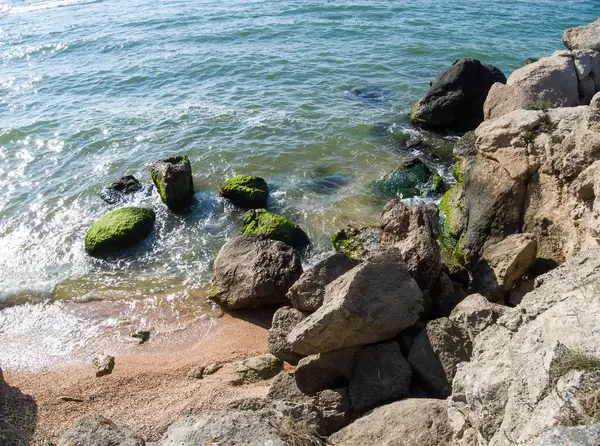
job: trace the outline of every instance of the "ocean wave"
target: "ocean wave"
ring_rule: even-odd
[[[35,3],[30,5],[18,6],[10,5],[8,4],[0,5],[0,13],[5,12],[13,14],[23,14],[42,10],[68,6],[89,4],[101,2],[103,0],[53,0],[55,1],[50,1]]]

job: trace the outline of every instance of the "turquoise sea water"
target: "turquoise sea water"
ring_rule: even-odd
[[[375,223],[381,204],[370,192],[369,184],[395,168],[410,152],[402,142],[417,132],[409,127],[408,112],[436,74],[458,58],[473,57],[498,66],[507,76],[528,57],[541,57],[561,48],[564,27],[590,23],[600,11],[598,1],[539,0],[309,1],[170,0],[16,1],[0,4],[0,299],[82,298],[165,295],[177,299],[192,295],[209,280],[210,264],[225,239],[239,232],[241,214],[219,199],[215,191],[227,177],[243,172],[264,176],[272,188],[271,207],[301,224],[315,242],[312,258],[331,249],[330,234],[348,223],[361,225]],[[84,252],[83,237],[93,221],[114,208],[99,200],[98,193],[118,176],[131,173],[150,187],[149,164],[155,158],[186,153],[192,161],[197,202],[191,214],[183,217],[168,213],[154,191],[134,197],[132,204],[154,207],[158,214],[156,231],[141,248],[120,259],[106,262],[89,258]],[[448,148],[448,140],[423,135],[434,148],[423,151],[432,166],[444,174],[450,161],[435,157]],[[315,180],[332,174],[344,176],[348,183],[332,191],[314,188]]]

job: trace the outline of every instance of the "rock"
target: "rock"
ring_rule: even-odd
[[[413,158],[379,180],[375,181],[372,185],[373,192],[379,196],[393,198],[391,197],[410,198],[416,196],[422,196],[433,190],[433,173],[422,161],[417,158]]]
[[[527,442],[524,446],[563,446],[567,445],[588,446],[597,446],[600,442],[600,424],[593,424],[588,426],[580,426],[558,427],[544,432],[535,438]]]
[[[277,375],[283,368],[283,363],[281,360],[270,354],[266,354],[261,356],[246,359],[235,364],[235,375],[231,382],[234,385],[240,385],[252,383],[257,381],[270,379]]]
[[[461,284],[455,283],[445,271],[441,271],[438,277],[429,291],[429,309],[427,304],[425,305],[426,309],[424,315],[426,319],[432,319],[450,316],[451,311],[467,296]]]
[[[317,394],[313,401],[315,405],[319,408],[320,414],[320,423],[316,430],[319,434],[328,436],[338,431],[349,423],[351,419],[351,407],[347,389],[327,389]]]
[[[102,355],[97,357],[93,358],[92,363],[96,370],[96,377],[100,377],[111,374],[114,368],[115,364],[115,357],[108,355]]]
[[[447,401],[421,398],[419,399],[407,399],[379,407],[338,432],[329,438],[330,444],[343,446],[350,445],[374,445],[431,446],[451,446],[452,432],[447,414]]]
[[[307,235],[300,227],[281,216],[270,213],[263,209],[248,211],[244,216],[242,231],[243,234],[252,234],[263,235],[271,239],[283,242],[297,249],[302,249],[309,245],[310,241]]]
[[[307,189],[319,194],[330,194],[348,185],[350,181],[346,176],[339,174],[334,174],[319,178],[313,179],[302,187],[305,189]]]
[[[132,333],[131,336],[132,337],[140,340],[139,341],[138,344],[142,344],[150,340],[150,335],[151,335],[150,331],[143,330],[139,330],[137,331]]]
[[[311,395],[323,390],[328,389],[348,386],[354,369],[357,347],[346,348],[309,356],[300,360],[295,372],[295,377],[298,388],[304,393]]]
[[[363,412],[377,406],[408,397],[412,374],[410,366],[401,353],[400,348],[397,342],[392,341],[385,343],[364,347],[357,352],[355,360],[356,364],[349,388],[349,395],[352,408],[358,412]]]
[[[171,211],[178,212],[183,210],[191,205],[194,193],[191,166],[188,156],[174,156],[167,158],[156,160],[151,163],[150,170],[151,176],[154,183],[162,200]]]
[[[127,175],[117,179],[104,191],[99,195],[103,200],[109,204],[114,204],[123,200],[124,196],[132,194],[142,189],[141,183],[133,175]]]
[[[415,339],[408,357],[409,362],[422,387],[432,396],[439,398],[447,398],[451,392],[451,384],[455,374],[457,364],[470,359],[472,351],[472,343],[466,332],[457,324],[447,318],[441,318],[429,322],[426,327]]]
[[[450,321],[459,324],[468,337],[472,340],[480,333],[488,327],[492,325],[497,321],[499,317],[503,315],[507,308],[505,306],[492,303],[485,297],[480,294],[471,294],[461,301],[452,311],[449,317]]]
[[[187,376],[188,378],[193,379],[203,379],[204,371],[205,366],[195,366],[188,371]]]
[[[266,181],[260,177],[244,175],[238,175],[226,181],[220,191],[221,196],[229,200],[236,205],[245,209],[255,209],[266,208],[267,204],[268,188]]]
[[[155,220],[155,213],[150,209],[127,207],[112,212],[107,214],[93,224],[87,233],[85,239],[85,248],[87,253],[93,256],[100,256],[114,254],[131,247],[137,244],[151,233],[153,229]]]
[[[600,17],[598,17],[595,22],[588,25],[565,29],[563,36],[563,40],[566,47],[571,50],[588,49],[600,51]]]
[[[83,445],[88,446],[145,446],[144,440],[132,432],[129,428],[117,425],[108,419],[96,414],[90,414],[80,418],[62,435],[58,441],[57,446],[79,446]]]
[[[357,266],[326,286],[324,301],[321,307],[297,325],[287,337],[295,352],[307,355],[335,350],[348,347],[373,343],[392,338],[399,332],[415,323],[423,309],[423,300],[422,293],[402,262],[402,255],[398,249],[391,249],[376,255]]]
[[[243,235],[230,240],[221,248],[214,265],[213,277],[209,294],[210,298],[226,309],[250,309],[280,304],[285,302],[285,295],[291,286],[300,276],[302,272],[300,258],[293,248],[281,242],[270,240],[264,236],[256,235]]]
[[[219,363],[213,363],[203,367],[203,376],[206,375],[211,375],[215,373],[223,367],[223,365]]]
[[[279,400],[291,402],[302,402],[309,401],[310,397],[298,388],[294,374],[289,372],[281,371],[272,381],[267,396],[267,397],[275,400]]]
[[[322,304],[325,291],[325,286],[357,265],[357,261],[343,254],[336,253],[319,262],[309,269],[305,271],[299,279],[292,286],[288,292],[287,295],[293,306],[299,310],[310,312],[316,311]]]
[[[530,57],[526,59],[525,60],[523,64],[524,66],[538,61],[540,59],[538,58],[534,58]]]
[[[505,295],[526,272],[536,259],[537,243],[531,234],[515,234],[509,236],[501,242],[486,247],[482,256],[472,269],[473,279],[473,288],[491,300],[503,302]]]
[[[437,240],[439,215],[436,207],[432,205],[426,205],[408,206],[397,198],[388,202],[384,208],[380,220],[380,226],[382,231],[381,244],[383,248],[394,247],[400,251],[403,260],[412,276],[422,290],[431,288],[439,275],[441,270],[440,252]]]
[[[412,123],[423,127],[448,129],[458,131],[465,131],[475,129],[483,120],[483,105],[492,85],[496,83],[506,84],[506,79],[502,72],[492,65],[485,65],[474,59],[462,59],[456,61],[451,67],[444,71],[434,80],[426,94],[414,105],[410,118]]]
[[[273,317],[272,324],[269,330],[268,345],[270,353],[283,361],[286,361],[292,364],[296,364],[303,356],[293,352],[291,346],[287,340],[287,336],[294,327],[308,315],[292,307],[282,307],[276,311]]]
[[[381,232],[379,228],[375,227],[367,227],[359,229],[349,225],[332,236],[332,243],[334,248],[337,252],[359,261],[365,260],[380,251],[380,242]]]

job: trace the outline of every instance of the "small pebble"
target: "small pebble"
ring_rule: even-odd
[[[104,356],[95,357],[92,361],[92,363],[96,369],[96,377],[100,377],[111,374],[114,368],[115,364],[115,357],[108,355],[102,355]]]
[[[193,368],[188,372],[187,377],[191,379],[201,379],[203,378],[204,370],[204,366],[197,366]]]
[[[222,364],[217,363],[213,363],[206,366],[204,368],[203,374],[206,375],[210,375],[215,373],[222,368]]]

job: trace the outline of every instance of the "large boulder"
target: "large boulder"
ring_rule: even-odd
[[[280,304],[285,302],[285,296],[291,285],[300,277],[302,270],[300,258],[294,249],[284,243],[272,240],[260,235],[243,235],[228,241],[221,249],[215,261],[212,281],[209,292],[209,297],[223,307],[227,309],[250,309]]]
[[[267,208],[268,187],[266,181],[260,177],[244,175],[238,175],[226,181],[220,190],[220,195],[229,200],[236,205],[246,209],[254,209]]]
[[[311,243],[307,235],[298,225],[279,215],[273,214],[263,209],[249,210],[244,216],[242,231],[243,234],[252,234],[263,235],[271,239],[280,241],[298,249],[304,248]]]
[[[355,360],[356,363],[349,389],[350,402],[354,410],[358,412],[364,412],[379,405],[399,400],[408,396],[412,374],[410,366],[402,355],[398,342],[392,341],[385,343],[364,347],[357,352]]]
[[[348,386],[354,370],[357,347],[349,347],[324,353],[308,356],[300,360],[296,369],[295,374],[296,382],[299,389],[306,394],[313,394],[322,390]]]
[[[108,419],[96,414],[90,414],[80,418],[62,435],[58,441],[57,446],[112,446],[116,445],[123,446],[145,446],[144,440],[132,432],[129,428],[117,425]]]
[[[563,36],[563,40],[566,47],[570,50],[591,49],[591,50],[600,51],[600,17],[597,17],[595,22],[588,25],[565,29]]]
[[[336,253],[319,262],[312,267],[304,272],[297,282],[294,283],[288,292],[287,296],[293,306],[299,310],[310,312],[314,312],[322,305],[325,292],[325,286],[357,265],[359,262],[351,258],[344,254]]]
[[[485,297],[480,294],[471,294],[462,300],[452,311],[449,317],[450,321],[458,324],[471,340],[488,327],[494,324],[504,313],[509,307],[492,303]]]
[[[341,276],[326,287],[323,305],[294,328],[288,337],[294,351],[307,355],[335,350],[341,348],[368,344],[392,338],[398,333],[414,324],[423,310],[423,298],[420,289],[404,265],[401,253],[398,249],[391,249],[374,256]]]
[[[193,198],[194,191],[192,174],[190,161],[187,156],[175,156],[153,161],[150,166],[150,171],[152,179],[162,200],[171,211],[178,212],[183,210],[191,205]]]
[[[491,65],[485,65],[474,59],[462,59],[456,61],[451,67],[441,73],[432,83],[425,96],[418,101],[413,108],[410,118],[412,123],[424,127],[449,129],[459,131],[473,130],[483,121],[483,106],[489,91],[494,83],[506,83],[506,78],[500,70]]]
[[[273,355],[282,360],[295,365],[303,356],[293,352],[292,348],[287,339],[287,336],[294,327],[308,315],[294,308],[288,307],[282,307],[276,311],[273,317],[271,326],[269,329],[268,344],[269,350]]]
[[[333,446],[363,445],[394,446],[451,446],[452,432],[450,422],[447,415],[447,404],[445,400],[426,399],[407,399],[379,407],[338,432],[328,439]]]
[[[127,207],[109,213],[93,224],[87,233],[85,239],[85,249],[88,254],[95,256],[100,256],[118,253],[137,244],[151,233],[153,229],[155,220],[155,214],[153,210],[143,208]]]
[[[382,197],[393,198],[393,197],[408,198],[419,196],[423,196],[433,191],[434,187],[433,181],[434,175],[432,171],[418,158],[412,158],[393,171],[377,181],[373,182],[372,187],[373,191],[378,195]]]

